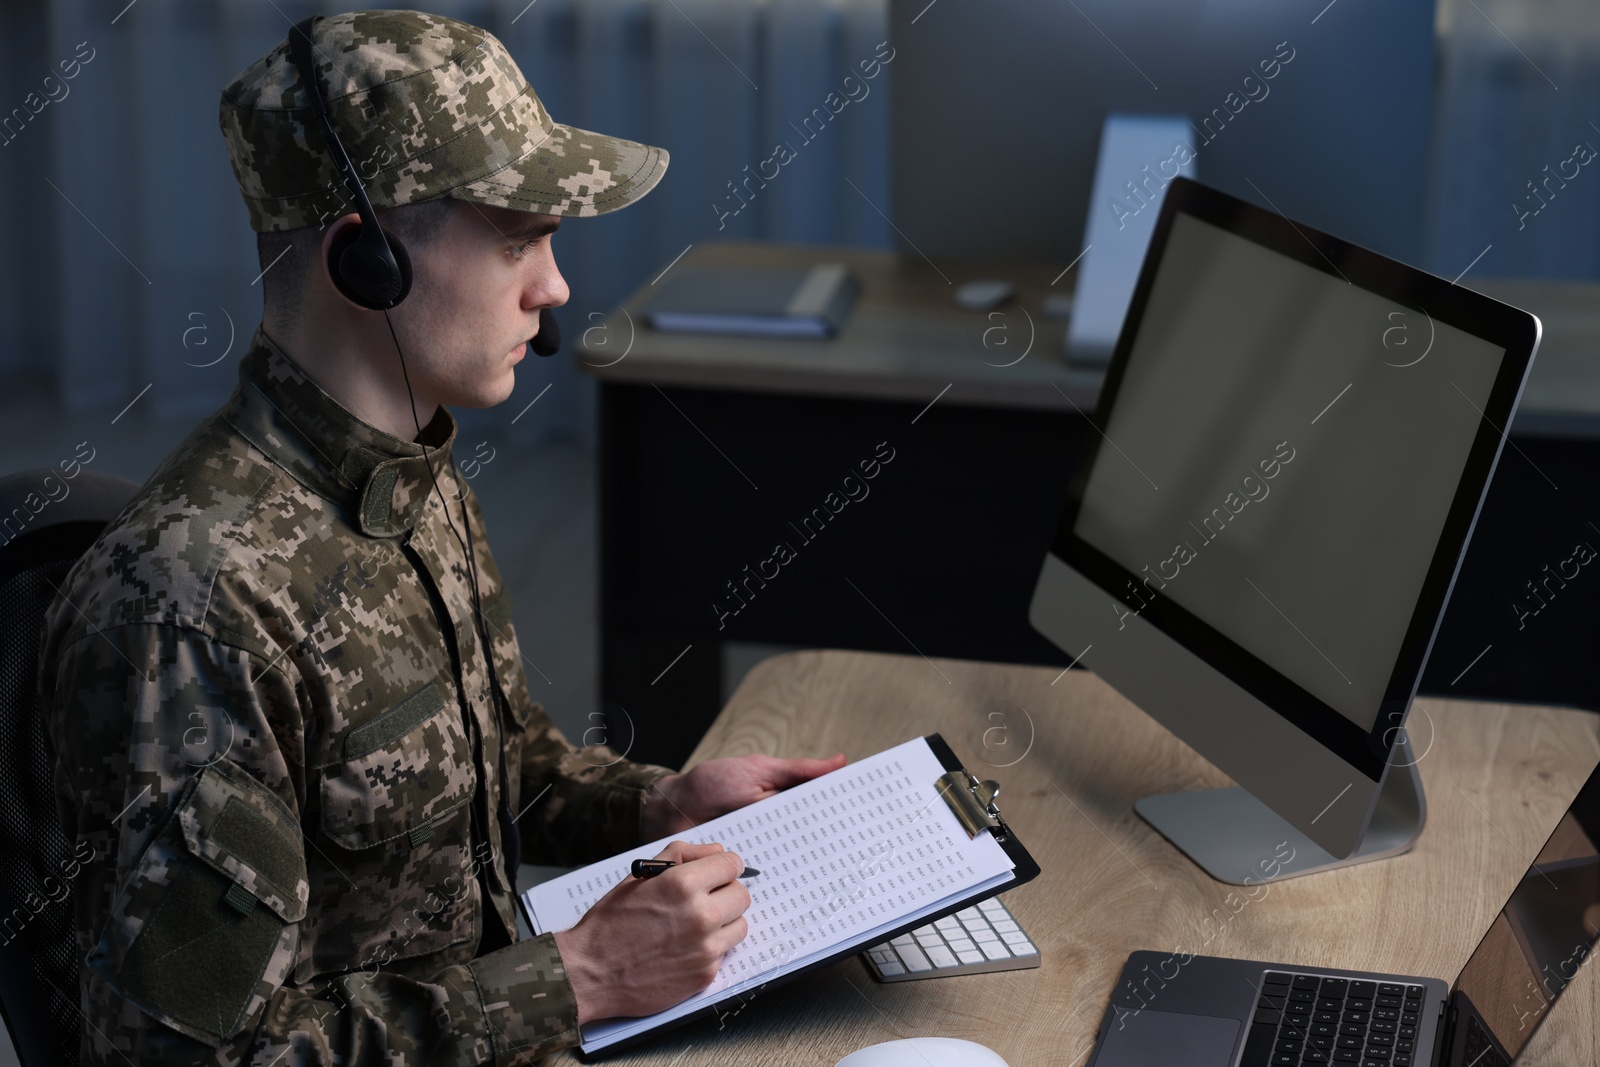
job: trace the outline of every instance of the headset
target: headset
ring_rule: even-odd
[[[383,312],[399,357],[419,438],[422,433],[405,361],[387,311],[405,299],[413,283],[410,258],[399,238],[382,230],[370,200],[330,120],[313,61],[311,32],[323,15],[314,15],[294,25],[288,37],[292,61],[298,70],[313,113],[322,128],[325,144],[356,206],[362,223],[344,228],[329,247],[329,273],[340,292],[359,306]],[[502,783],[506,783],[505,738],[512,725],[503,704],[491,644],[486,633],[469,519],[463,504],[463,522],[468,534],[464,539],[458,531],[427,454],[427,445],[417,442],[451,531],[468,559],[475,615],[474,622],[489,672],[495,705],[501,719],[500,772]],[[508,880],[515,891],[520,860],[520,842],[509,807],[506,790],[502,784],[499,820]],[[541,308],[539,330],[528,347],[545,358],[558,352],[561,336],[550,308]]]

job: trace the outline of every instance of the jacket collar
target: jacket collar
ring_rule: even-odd
[[[362,532],[371,537],[394,537],[410,529],[421,515],[433,486],[427,464],[437,474],[451,469],[451,448],[458,425],[442,404],[420,436],[426,446],[426,461],[416,441],[404,441],[361,420],[340,405],[290,359],[259,325],[240,364],[240,383],[224,410],[224,417],[243,436],[303,484],[320,495],[355,509]]]

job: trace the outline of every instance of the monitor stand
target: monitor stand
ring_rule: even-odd
[[[1426,819],[1426,805],[1421,782],[1407,738],[1402,731],[1392,752],[1391,765],[1385,774],[1376,806],[1360,847],[1349,857],[1338,860],[1241,787],[1235,787],[1143,797],[1134,806],[1137,813],[1213,878],[1229,884],[1252,885],[1395,856],[1408,851],[1420,835]]]

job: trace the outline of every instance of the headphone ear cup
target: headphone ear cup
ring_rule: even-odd
[[[329,250],[329,273],[337,289],[354,303],[374,311],[398,305],[409,292],[413,276],[409,255],[400,239],[386,231],[380,231],[377,240],[364,240],[364,224],[351,224],[335,235]],[[391,268],[382,253],[385,240],[394,259],[395,268]]]
[[[411,261],[404,245],[394,234],[384,231],[390,249],[394,257],[399,270],[399,278],[398,291],[394,298],[394,304],[398,304],[405,299],[411,287],[413,278]]]

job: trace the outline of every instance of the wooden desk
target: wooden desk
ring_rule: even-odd
[[[1140,948],[1454,978],[1600,756],[1599,715],[1559,709],[1422,700],[1437,733],[1420,764],[1430,817],[1418,847],[1403,857],[1277,883],[1251,903],[1203,874],[1132,813],[1132,802],[1148,793],[1229,784],[1221,774],[1092,674],[1048,669],[822,650],[774,657],[752,669],[688,762],[744,753],[819,756],[841,750],[854,760],[928,732],[940,732],[972,772],[1001,782],[1000,805],[1043,871],[1038,878],[1003,897],[1043,953],[1040,969],[878,984],[856,957],[760,993],[734,1015],[691,1023],[614,1058],[615,1063],[827,1067],[860,1046],[910,1036],[951,1036],[983,1042],[1016,1067],[1071,1067],[1085,1058],[1126,954]],[[1589,965],[1559,1003],[1528,1064],[1600,1063],[1595,1031],[1600,1019],[1600,966]]]
[[[1046,293],[1071,291],[1076,279],[1063,263],[969,262],[934,265],[875,250],[761,243],[696,243],[671,270],[697,265],[763,267],[841,259],[860,273],[865,288],[840,337],[828,342],[657,333],[635,315],[649,284],[583,337],[579,366],[599,378],[600,653],[602,697],[628,717],[609,724],[639,758],[678,767],[721,704],[722,645],[731,641],[904,653],[1062,666],[1069,658],[1030,627],[1026,612],[1093,409],[1101,373],[1070,369],[1063,358],[1064,323],[1041,314]],[[1421,685],[1424,692],[1588,706],[1600,691],[1600,615],[1570,593],[1522,629],[1509,607],[1530,581],[1593,535],[1593,497],[1600,492],[1600,443],[1578,435],[1584,427],[1600,432],[1600,284],[1482,283],[1485,291],[1541,314],[1547,331],[1515,425],[1514,448],[1506,448]],[[896,452],[863,501],[845,506],[814,543],[796,538],[797,527],[881,441]],[[1018,283],[1019,300],[991,313],[961,311],[951,300],[952,286],[987,275]],[[748,581],[782,538],[798,555],[736,615],[720,618],[712,602],[735,605],[727,584]]]

